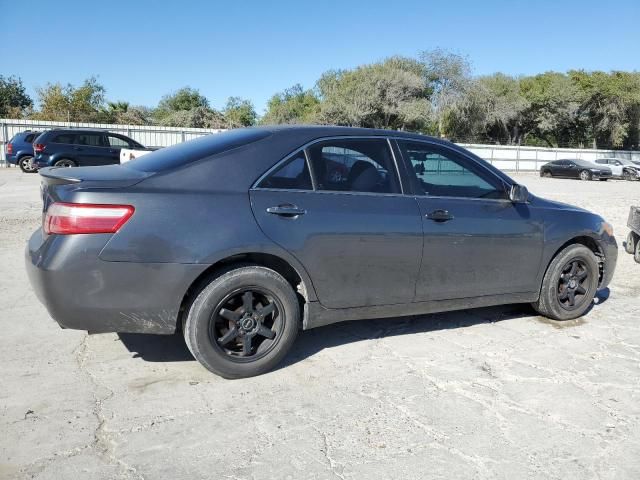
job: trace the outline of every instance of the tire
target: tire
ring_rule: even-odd
[[[544,171],[541,176],[542,176],[546,178],[551,178],[552,176],[551,172],[549,171]]]
[[[54,164],[55,167],[77,167],[77,163],[72,160],[68,159],[63,159],[56,161]]]
[[[562,321],[574,319],[581,316],[588,310],[596,293],[599,277],[599,266],[595,255],[589,248],[580,244],[573,244],[560,251],[549,264],[543,280],[539,299],[531,305],[540,314],[549,318]],[[578,279],[584,272],[588,272],[583,280]],[[572,290],[574,305],[571,306]],[[574,264],[578,265],[574,272],[573,268]],[[585,292],[579,294],[580,289]]]
[[[273,369],[286,355],[295,341],[300,323],[300,308],[298,298],[290,284],[277,272],[261,266],[239,266],[211,279],[197,295],[189,308],[187,317],[183,324],[183,332],[186,343],[193,356],[206,368],[219,376],[230,379],[251,377],[265,373]],[[247,302],[247,291],[252,294]],[[249,355],[245,352],[248,342]],[[270,308],[272,313],[264,313]]]
[[[625,244],[625,249],[626,253],[631,254],[635,254],[636,249],[636,245],[638,242],[639,244],[637,235],[632,231],[630,231],[627,236]]]
[[[635,262],[640,263],[640,243],[639,239],[636,239],[634,255],[634,258]]]
[[[580,172],[579,177],[580,179],[584,181],[588,181],[592,179],[592,174],[588,170],[584,170]]]
[[[602,181],[606,181],[609,179],[605,178],[602,178],[598,180]]]
[[[628,181],[632,181],[635,180],[634,175],[633,177],[629,171],[624,171],[623,174],[623,179]]]
[[[36,169],[31,166],[31,160],[34,158],[31,156],[24,156],[19,159],[18,164],[20,169],[25,173],[35,173]]]

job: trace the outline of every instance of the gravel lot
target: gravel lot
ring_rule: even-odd
[[[613,284],[585,318],[563,324],[543,320],[526,307],[512,306],[400,319],[351,322],[302,333],[283,367],[265,376],[228,382],[209,373],[192,359],[181,338],[109,334],[88,336],[83,332],[59,329],[31,292],[23,266],[23,244],[40,222],[39,176],[22,174],[16,169],[1,169],[0,174],[0,324],[0,478],[131,478],[135,479],[310,478],[530,478],[640,478],[640,267],[622,248],[629,205],[640,202],[640,182],[584,182],[517,175],[534,193],[586,207],[606,217],[614,226],[621,250]]]

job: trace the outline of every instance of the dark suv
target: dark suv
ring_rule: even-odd
[[[39,136],[41,132],[27,130],[14,135],[10,141],[5,145],[5,153],[7,162],[19,166],[23,172],[28,173],[35,172],[35,169],[31,165],[31,161],[33,157],[33,148],[32,144],[35,138]]]
[[[50,166],[62,166],[66,167],[85,166],[96,166],[120,163],[120,149],[125,148],[147,150],[144,146],[129,137],[107,131],[87,129],[55,129],[43,133],[33,142],[34,157],[32,163],[33,167],[37,169]]]

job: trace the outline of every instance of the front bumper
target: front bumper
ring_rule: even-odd
[[[601,245],[604,257],[602,264],[602,270],[601,279],[597,289],[604,289],[609,285],[613,277],[616,268],[618,255],[618,246],[614,236],[607,236],[606,241],[602,242]]]
[[[102,261],[97,257],[111,235],[90,235],[44,236],[40,228],[31,237],[26,248],[25,256],[28,277],[37,296],[60,327],[88,331],[92,333],[115,332],[171,334],[175,332],[182,300],[192,282],[206,269],[207,265],[165,263],[161,264]]]

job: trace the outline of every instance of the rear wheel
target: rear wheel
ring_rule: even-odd
[[[596,292],[599,278],[599,269],[597,260],[593,252],[584,245],[574,244],[563,249],[551,262],[544,277],[540,294],[539,300],[532,304],[538,313],[555,320],[569,320],[582,316],[590,306]]]
[[[634,254],[634,260],[638,263],[640,263],[640,240],[638,239],[636,239],[635,249]]]
[[[582,170],[579,175],[580,179],[584,181],[588,181],[591,180],[592,176],[590,171],[586,170]]]
[[[32,166],[31,160],[32,162],[33,157],[31,156],[24,156],[20,158],[19,162],[19,166],[23,173],[33,173],[37,170]]]
[[[242,378],[262,374],[274,368],[285,356],[293,344],[297,335],[300,318],[298,298],[290,284],[277,272],[261,266],[244,266],[229,271],[211,280],[200,292],[192,303],[183,327],[185,340],[194,357],[207,369],[225,378]]]
[[[549,171],[544,171],[543,174],[543,176],[547,178],[551,178],[552,176],[551,172]]]
[[[76,167],[77,165],[73,160],[67,159],[62,159],[55,162],[54,166],[59,167]]]

